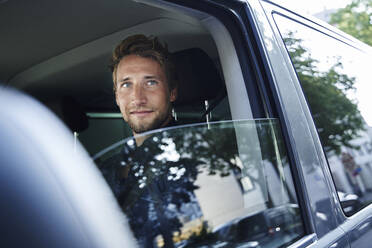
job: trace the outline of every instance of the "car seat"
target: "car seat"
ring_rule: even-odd
[[[75,152],[73,148],[73,138],[70,132],[54,114],[41,104],[32,98],[9,88],[0,87],[0,155],[1,207],[0,216],[2,237],[0,241],[0,247],[127,247],[136,247],[126,223],[125,217],[121,212],[111,191],[98,170],[79,143]]]

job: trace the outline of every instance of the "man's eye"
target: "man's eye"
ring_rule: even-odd
[[[126,88],[130,87],[130,83],[128,82],[122,82],[120,85],[121,88]]]
[[[153,86],[158,84],[158,82],[154,80],[149,80],[151,81],[147,81],[146,85],[147,83],[147,86]]]

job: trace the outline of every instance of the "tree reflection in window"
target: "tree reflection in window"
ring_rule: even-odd
[[[231,245],[256,241],[264,247],[265,242],[272,242],[269,238],[273,229],[269,225],[269,210],[274,208],[272,215],[287,216],[287,221],[276,224],[277,240],[283,244],[298,238],[303,232],[295,196],[290,189],[294,192],[293,185],[285,180],[282,166],[288,164],[284,149],[280,147],[282,143],[275,120],[250,120],[196,125],[171,128],[163,131],[150,133],[145,141],[140,147],[136,147],[133,139],[125,140],[96,160],[104,176],[114,192],[123,211],[127,215],[131,228],[141,247],[176,247],[182,245],[188,247],[225,242]],[[264,218],[268,223],[254,233],[242,224]],[[273,169],[278,187],[267,186],[269,176],[264,168],[268,166]],[[226,237],[220,233],[220,224],[239,230]],[[237,145],[236,132],[237,128],[248,136],[241,138]],[[259,137],[253,147],[249,136],[254,134]],[[251,156],[259,153],[262,159],[259,163]],[[248,199],[248,205],[244,201],[244,196],[251,193],[253,198]],[[285,194],[282,198],[273,195]],[[258,210],[259,216],[253,216]],[[273,188],[278,191],[271,192]],[[279,210],[279,205],[284,210]],[[285,230],[287,234],[281,234]]]
[[[303,40],[299,38],[295,38],[295,33],[290,32],[285,35],[284,40],[290,55],[311,110],[314,121],[324,148],[327,153],[332,152],[340,155],[342,146],[353,148],[359,148],[349,142],[359,136],[358,132],[364,129],[364,122],[358,108],[356,99],[351,99],[349,92],[354,91],[355,78],[342,73],[343,65],[340,58],[334,57],[335,63],[323,72],[320,68],[319,61],[312,57],[310,50],[303,45]]]
[[[372,161],[372,157],[362,149],[365,143],[371,143],[371,123],[372,119],[370,91],[370,73],[367,66],[370,60],[370,55],[361,43],[356,46],[357,42],[349,40],[342,41],[343,37],[331,32],[327,34],[320,31],[324,28],[314,29],[302,23],[294,21],[276,14],[275,18],[290,56],[309,107],[331,170],[333,179],[337,190],[341,206],[346,216],[350,216],[371,203],[372,195],[372,184],[370,180],[372,173],[365,164],[366,161]]]

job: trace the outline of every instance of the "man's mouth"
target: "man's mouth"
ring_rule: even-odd
[[[154,110],[133,110],[135,111],[130,111],[130,115],[141,117],[144,117],[149,115],[154,112],[152,111]]]

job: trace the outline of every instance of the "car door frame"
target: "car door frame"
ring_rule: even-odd
[[[363,44],[359,44],[349,37],[333,27],[307,16],[302,16],[281,7],[269,1],[263,1],[262,6],[266,15],[273,34],[276,41],[276,45],[281,52],[282,56],[286,61],[286,69],[293,83],[296,87],[296,91],[301,103],[301,107],[306,115],[307,123],[316,151],[317,158],[322,169],[322,172],[330,194],[330,199],[332,202],[332,212],[334,215],[337,227],[333,226],[333,231],[322,234],[317,233],[317,243],[324,245],[331,245],[332,241],[329,237],[331,233],[338,229],[340,229],[341,240],[345,240],[347,237],[348,242],[342,241],[349,246],[353,247],[353,243],[358,242],[355,233],[359,233],[361,228],[365,229],[368,225],[371,230],[372,206],[369,206],[361,210],[350,218],[345,216],[337,195],[337,191],[333,182],[332,175],[313,120],[304,95],[301,88],[298,78],[289,57],[288,53],[275,22],[273,14],[281,15],[309,28],[313,29],[323,34],[332,38],[337,42],[341,42],[359,49],[363,51]],[[332,247],[339,247],[341,241],[335,239]],[[284,81],[277,81],[278,88],[283,88]],[[305,184],[307,188],[311,187],[312,183],[310,181]],[[271,55],[271,61],[276,56]],[[292,113],[287,111],[289,117]],[[296,137],[296,143],[298,144]]]
[[[235,1],[224,1],[202,0],[198,1],[176,0],[163,0],[169,3],[178,5],[204,12],[217,18],[229,31],[237,52],[250,102],[254,118],[279,118],[290,162],[292,174],[304,224],[305,236],[290,246],[291,247],[325,246],[340,247],[348,247],[347,239],[343,230],[338,224],[337,215],[333,214],[329,215],[330,221],[325,228],[318,215],[319,210],[315,204],[320,200],[315,198],[311,191],[313,184],[319,184],[322,190],[317,194],[322,196],[328,209],[340,209],[334,196],[335,188],[331,181],[331,177],[312,118],[290,59],[282,41],[279,33],[275,28],[275,24],[268,14],[276,8],[282,11],[279,7],[266,1],[264,7],[259,0]]]

